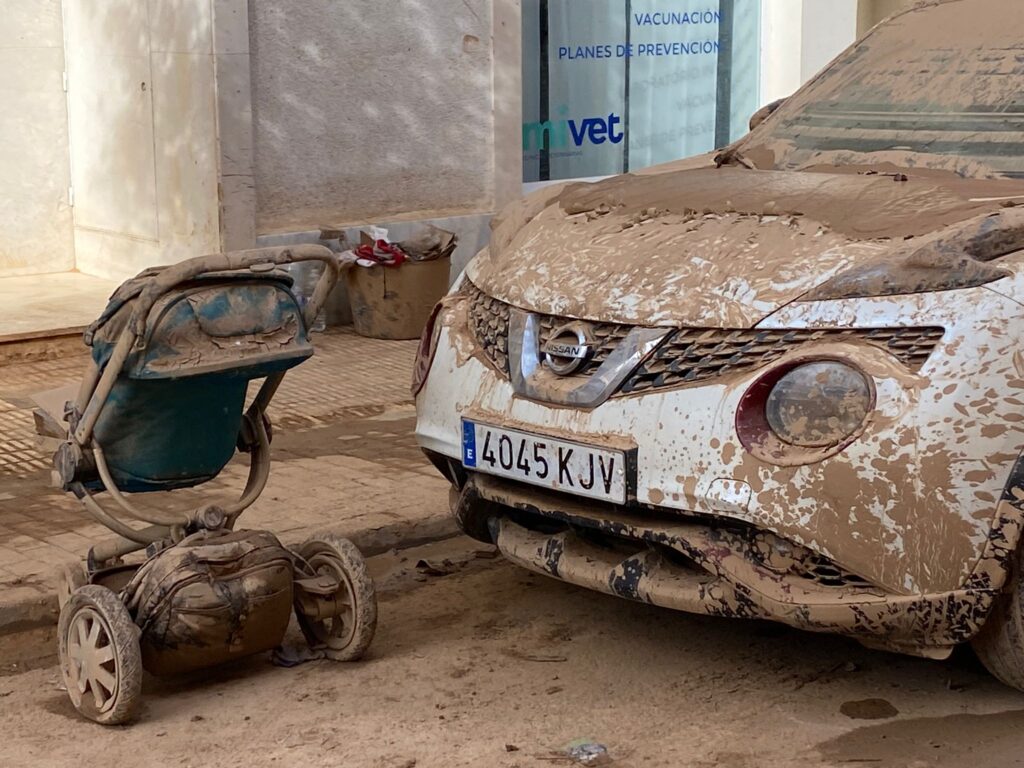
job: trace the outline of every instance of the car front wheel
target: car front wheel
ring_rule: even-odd
[[[1011,577],[1012,583],[1009,589],[999,596],[981,631],[971,642],[977,655],[989,672],[1003,683],[1019,690],[1024,690],[1024,582],[1021,553],[1019,550]]]

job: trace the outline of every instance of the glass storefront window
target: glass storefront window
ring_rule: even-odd
[[[530,182],[611,175],[705,152],[729,143],[745,133],[748,119],[758,107],[761,0],[723,0],[700,3],[659,0],[523,0],[523,178]]]

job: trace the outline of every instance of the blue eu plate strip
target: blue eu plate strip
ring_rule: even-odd
[[[467,467],[476,467],[477,455],[475,440],[475,426],[473,422],[464,419],[462,423],[463,433],[462,437],[463,455],[463,464]]]

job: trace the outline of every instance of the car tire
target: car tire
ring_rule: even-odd
[[[493,503],[481,498],[474,488],[469,487],[461,491],[453,486],[449,490],[449,504],[457,525],[461,531],[471,538],[482,543],[489,544],[494,543],[489,526],[489,520],[493,517],[498,516],[500,512],[499,508]]]
[[[999,595],[982,629],[971,642],[976,655],[991,674],[1006,685],[1024,691],[1024,586],[1021,569],[1022,561],[1021,553],[1018,551],[1012,576],[1012,589]]]

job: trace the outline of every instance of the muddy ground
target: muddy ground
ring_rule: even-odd
[[[612,765],[759,768],[778,766],[1007,766],[1023,764],[1024,697],[992,681],[968,652],[942,664],[870,651],[844,639],[803,633],[771,624],[688,616],[595,594],[515,569],[464,538],[373,560],[383,590],[379,633],[368,660],[347,666],[315,661],[293,669],[276,668],[263,657],[183,681],[163,682],[147,677],[142,717],[133,727],[103,728],[78,720],[62,691],[45,632],[0,643],[0,766],[331,766],[415,767],[572,765],[564,756],[566,745],[583,738],[606,745]],[[427,574],[415,564],[422,558],[439,567]]]

